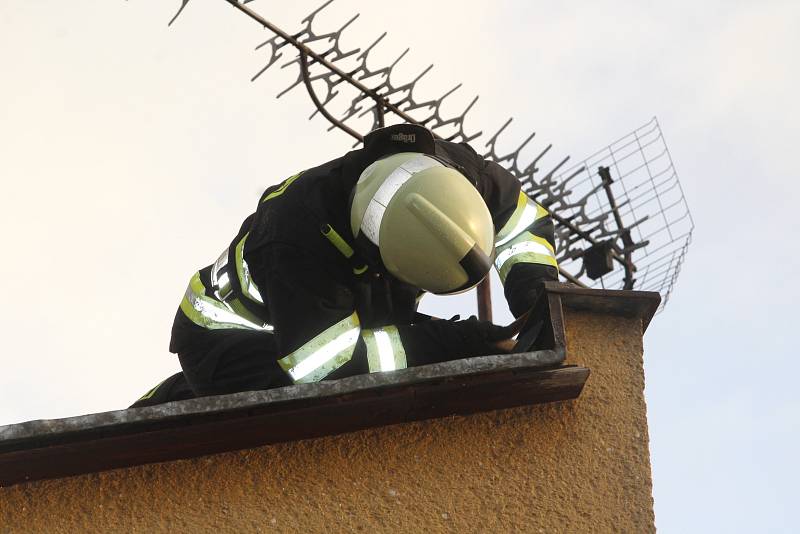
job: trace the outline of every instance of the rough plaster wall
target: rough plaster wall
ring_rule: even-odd
[[[570,314],[567,323],[569,351],[593,371],[580,400],[576,401],[401,425],[190,460],[152,465],[50,481],[42,481],[0,489],[0,533],[23,532],[232,532],[549,532],[654,532],[639,320]]]

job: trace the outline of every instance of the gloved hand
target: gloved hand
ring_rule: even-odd
[[[544,326],[544,320],[540,317],[530,314],[525,322],[522,326],[515,344],[513,351],[516,352],[527,352],[533,350],[536,342]]]
[[[518,337],[512,352],[527,352],[533,350],[537,340],[544,326],[544,321],[542,315],[544,310],[540,304],[541,299],[544,294],[544,287],[542,283],[538,283],[526,294],[526,299],[530,304],[530,308],[516,320],[513,324],[518,326]]]
[[[515,343],[512,338],[516,333],[516,329],[513,324],[506,327],[496,325],[488,321],[482,321],[473,316],[466,320],[458,320],[459,316],[455,316],[450,322],[450,326],[461,340],[464,357],[478,356],[512,352]]]

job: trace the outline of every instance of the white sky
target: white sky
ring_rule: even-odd
[[[792,213],[799,201],[795,159],[799,140],[800,6],[796,1],[616,2],[363,2],[338,0],[324,18],[332,27],[360,8],[363,15],[347,33],[354,45],[365,45],[387,29],[386,58],[413,47],[404,63],[410,76],[432,62],[437,65],[427,83],[433,97],[463,80],[463,98],[482,95],[469,125],[491,132],[513,114],[509,140],[536,129],[540,142],[554,142],[553,157],[587,155],[658,115],[698,228],[671,302],[647,333],[645,360],[657,526],[664,532],[795,532],[791,509],[797,497],[800,407],[794,381],[799,367],[795,344],[798,258]],[[179,1],[1,1],[0,8],[0,160],[2,251],[0,272],[6,303],[0,312],[0,424],[122,408],[179,366],[167,349],[171,321],[189,276],[223,249],[264,188],[301,169],[339,155],[352,145],[344,133],[326,133],[323,119],[305,120],[313,109],[302,89],[276,102],[273,96],[293,78],[294,71],[268,71],[256,84],[248,81],[264,59],[251,49],[267,34],[221,0],[193,0],[172,29],[165,27]],[[293,31],[317,1],[265,2],[249,4],[279,25]],[[444,314],[473,306],[470,299],[457,298],[428,305]]]

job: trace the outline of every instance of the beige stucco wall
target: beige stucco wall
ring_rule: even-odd
[[[644,392],[640,320],[567,313],[568,349],[573,361],[590,367],[592,372],[580,400],[401,425],[214,456],[0,488],[0,533],[23,532],[232,532],[535,532],[623,532],[642,533],[654,531]]]

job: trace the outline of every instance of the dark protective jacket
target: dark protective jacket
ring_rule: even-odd
[[[180,353],[214,330],[245,329],[271,332],[272,339],[263,356],[275,359],[294,382],[306,382],[484,354],[487,349],[468,335],[463,321],[422,321],[416,311],[421,291],[392,277],[381,264],[378,249],[362,237],[355,239],[350,228],[350,205],[353,189],[363,170],[377,159],[399,152],[423,152],[457,169],[469,179],[485,201],[492,216],[496,234],[495,261],[511,311],[517,317],[529,309],[537,281],[557,279],[552,221],[546,210],[525,196],[517,179],[498,164],[484,160],[469,145],[436,140],[427,129],[409,124],[377,129],[365,138],[364,147],[320,166],[303,171],[264,191],[255,212],[245,219],[237,235],[215,263],[200,270],[192,278],[177,315],[170,347],[171,352]]]

